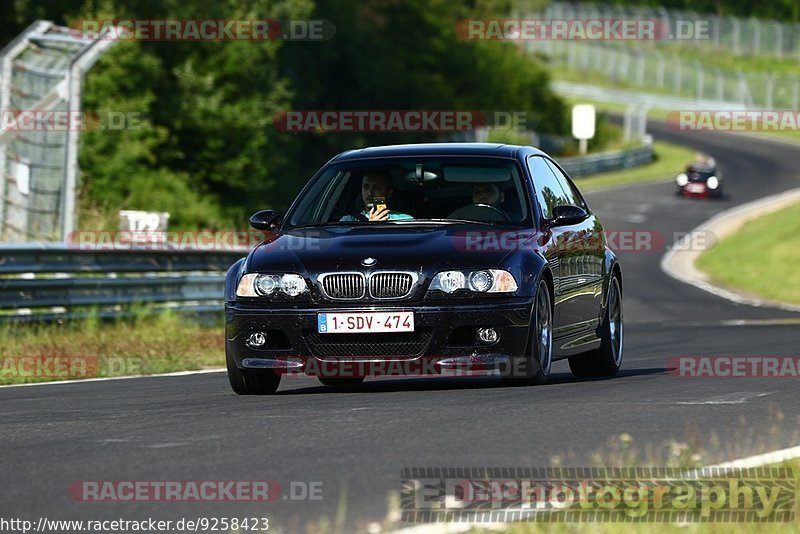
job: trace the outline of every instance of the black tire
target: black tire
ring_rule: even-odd
[[[531,328],[528,343],[524,357],[513,363],[511,369],[506,369],[502,377],[503,382],[510,386],[519,386],[538,385],[546,383],[550,375],[553,359],[552,330],[553,307],[549,289],[545,280],[541,279],[538,286],[531,319]]]
[[[318,379],[323,385],[328,386],[343,386],[352,387],[359,386],[365,379],[365,377],[339,378],[330,378],[318,377]]]
[[[243,371],[237,367],[230,356],[226,356],[226,363],[229,382],[232,389],[237,395],[266,395],[275,393],[279,386],[281,378],[278,374],[269,371],[256,373]]]
[[[622,292],[618,277],[614,275],[610,281],[608,299],[601,328],[601,345],[598,349],[573,357],[569,357],[569,365],[572,373],[577,377],[608,377],[615,376],[621,367],[623,355],[624,327],[624,320],[622,302]]]

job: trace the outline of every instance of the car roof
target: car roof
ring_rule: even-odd
[[[532,147],[491,143],[426,143],[422,144],[405,144],[369,147],[345,151],[333,158],[330,162],[339,162],[351,160],[392,157],[419,156],[486,156],[512,158],[516,158],[521,152],[544,155],[544,152]]]

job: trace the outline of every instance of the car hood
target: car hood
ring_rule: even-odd
[[[307,274],[335,271],[364,270],[363,260],[372,257],[375,261],[372,270],[397,269],[421,272],[454,268],[495,268],[501,266],[505,257],[530,241],[533,233],[508,227],[496,228],[486,226],[460,225],[422,226],[399,224],[395,227],[387,225],[296,229],[272,236],[253,250],[248,268],[248,272],[295,272]]]

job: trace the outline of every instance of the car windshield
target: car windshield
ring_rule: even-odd
[[[329,165],[309,184],[287,213],[286,227],[371,224],[370,214],[386,209],[381,223],[425,222],[442,224],[460,222],[521,225],[529,221],[528,197],[521,173],[515,160],[496,158],[456,157],[444,158],[409,157],[405,158],[348,161]]]
[[[705,177],[711,176],[715,173],[715,169],[712,167],[695,165],[691,165],[686,168],[686,173],[690,175],[695,175]]]

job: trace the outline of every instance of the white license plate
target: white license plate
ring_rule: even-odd
[[[318,313],[318,333],[374,333],[397,332],[414,332],[414,311],[394,311],[392,312],[354,312]]]
[[[706,189],[705,185],[701,183],[690,183],[686,185],[686,190],[691,193],[704,193]]]

